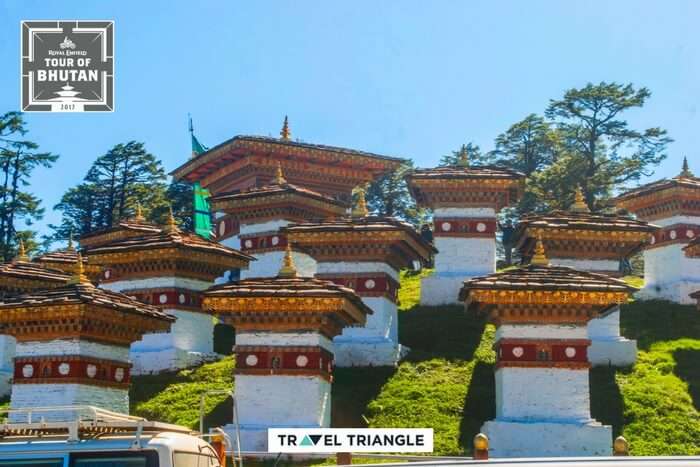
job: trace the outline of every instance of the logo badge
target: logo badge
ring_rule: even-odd
[[[365,452],[380,453],[413,452],[428,453],[433,452],[433,429],[372,429],[292,428],[288,429],[278,428],[270,428],[268,432],[268,452],[277,453],[314,453]]]
[[[114,21],[67,21],[63,20],[49,21],[21,21],[21,56],[21,107],[23,112],[110,112],[114,110]]]

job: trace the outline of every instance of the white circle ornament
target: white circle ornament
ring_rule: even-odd
[[[656,238],[653,236],[651,236],[650,240],[650,244],[652,244],[652,245],[656,243]]]
[[[167,302],[168,298],[166,294],[160,294],[159,298],[159,302],[162,304],[165,304]]]
[[[695,234],[693,230],[688,229],[686,232],[686,236],[689,238],[694,238]]]
[[[375,288],[376,284],[374,280],[370,279],[369,279],[365,281],[365,284],[364,284],[367,289],[371,289]]]
[[[120,367],[115,370],[115,372],[114,377],[116,381],[120,382],[124,380],[125,374],[125,369]]]
[[[275,246],[279,244],[279,237],[277,236],[273,236],[271,239],[271,243],[274,247]]]
[[[92,364],[88,364],[86,368],[86,373],[89,378],[93,378],[95,377],[97,373],[97,369],[96,365]]]
[[[110,270],[106,270],[105,269],[104,274],[105,279],[109,279],[111,276],[111,272]]]
[[[258,362],[258,357],[255,355],[251,354],[246,357],[245,362],[247,366],[256,366]]]
[[[484,232],[486,229],[486,224],[482,223],[484,222],[479,222],[476,227],[477,231],[480,232]]]
[[[669,234],[669,237],[673,240],[675,240],[677,238],[677,234],[675,230],[671,230]]]
[[[23,377],[27,378],[31,378],[33,376],[34,372],[34,366],[30,364],[25,364],[22,368],[22,373]]]
[[[251,248],[253,244],[251,240],[249,240],[251,239],[245,240],[244,245],[247,248]]]
[[[65,362],[63,362],[58,366],[58,370],[59,374],[65,376],[69,374],[70,370],[70,364]]]
[[[299,367],[305,367],[308,365],[309,361],[308,357],[304,355],[299,355],[296,359],[296,365]]]
[[[443,231],[450,231],[452,227],[452,225],[448,222],[443,222],[441,225]]]
[[[573,358],[575,357],[577,353],[575,348],[573,347],[567,347],[565,350],[565,355],[569,358]]]
[[[184,294],[180,294],[178,298],[178,300],[180,304],[184,304],[186,301],[186,296]]]
[[[218,227],[219,235],[222,236],[226,233],[226,227],[225,222],[220,222]]]
[[[517,358],[521,358],[524,354],[524,350],[523,348],[518,346],[519,347],[514,347],[512,350],[513,355]]]

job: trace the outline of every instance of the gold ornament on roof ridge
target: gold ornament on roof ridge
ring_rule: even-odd
[[[273,184],[280,185],[286,184],[287,182],[284,176],[282,169],[281,163],[279,160],[277,163],[275,178],[274,176]]]
[[[461,147],[460,152],[458,156],[457,166],[462,167],[469,167],[469,155],[467,146],[463,144]]]
[[[289,128],[288,120],[288,116],[286,114],[285,116],[282,129],[281,128],[280,135],[282,140],[290,140],[291,136],[291,132]]]
[[[77,254],[77,259],[74,271],[74,273],[68,283],[70,285],[82,284],[89,285],[93,285],[85,274],[84,270],[84,266],[82,256],[79,251]]]
[[[351,213],[352,217],[364,217],[368,216],[369,212],[367,206],[364,188],[360,187],[356,188],[357,197],[357,201]]]
[[[27,262],[30,261],[30,260],[26,252],[26,251],[23,240],[19,237],[18,252],[15,258],[15,261]]]
[[[694,174],[690,171],[688,162],[686,156],[684,156],[683,161],[682,170],[680,174],[679,173],[679,177],[683,177],[687,178],[694,177]]]
[[[278,277],[283,278],[293,278],[297,277],[297,271],[294,264],[293,260],[291,247],[288,242],[283,259],[282,265],[278,273]]]
[[[72,251],[74,250],[73,239],[73,232],[72,228],[69,232],[68,242],[67,245],[67,249],[68,251]]]
[[[571,212],[586,213],[591,212],[585,200],[582,190],[580,185],[576,187],[575,194],[575,199],[573,204],[570,209]]]
[[[549,265],[549,261],[547,257],[546,257],[541,234],[538,234],[536,242],[534,254],[531,259],[530,264],[535,265],[545,266]]]
[[[136,205],[135,214],[133,220],[140,222],[146,221],[145,220],[145,219],[142,212],[142,208],[140,202],[137,202]]]
[[[167,223],[162,230],[167,233],[179,233],[180,231],[177,225],[177,223],[174,217],[172,206],[170,206],[169,209],[169,213]]]

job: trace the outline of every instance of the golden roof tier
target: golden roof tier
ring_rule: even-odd
[[[364,323],[368,314],[372,314],[372,310],[363,303],[353,290],[328,281],[311,278],[299,278],[298,277],[253,278],[213,287],[204,293],[203,308],[217,314],[224,322],[233,325],[237,332],[268,331],[272,330],[277,332],[309,330],[319,332],[329,338],[339,335],[344,327]]]
[[[127,219],[119,221],[116,225],[111,227],[94,231],[88,234],[84,234],[80,239],[80,244],[83,249],[88,249],[116,241],[147,234],[160,232],[161,228],[154,224],[138,219]]]
[[[176,276],[212,281],[228,270],[247,267],[254,258],[239,251],[205,239],[194,234],[181,232],[174,225],[146,235],[123,238],[87,250],[91,263],[105,268],[102,282],[110,282],[122,278]]]
[[[33,291],[5,298],[0,304],[0,333],[12,335],[19,341],[79,338],[120,345],[128,345],[138,340],[146,333],[167,331],[175,319],[156,308],[142,303],[123,294],[113,292],[95,287],[83,276],[80,280],[68,285],[52,289]]]
[[[215,196],[225,192],[263,186],[269,183],[274,177],[278,162],[282,166],[289,182],[298,185],[303,186],[339,199],[349,199],[352,189],[359,184],[371,181],[385,173],[395,170],[403,163],[403,159],[338,147],[292,141],[284,137],[280,138],[240,135],[221,143],[187,162],[172,172],[173,178],[193,183],[198,181]]]
[[[48,289],[63,286],[70,280],[70,275],[59,269],[51,268],[27,261],[15,261],[0,264],[0,296],[25,292],[41,289]]]
[[[320,262],[374,261],[387,263],[397,270],[413,267],[413,261],[427,262],[432,254],[436,252],[435,248],[421,237],[409,223],[393,218],[366,216],[330,220],[323,222],[294,224],[282,229],[282,233],[287,235],[288,241]]]
[[[74,270],[79,255],[77,250],[71,247],[65,249],[48,252],[34,258],[33,262],[47,268],[57,269],[69,274]],[[89,263],[89,258],[82,256],[83,264],[87,275],[93,280],[97,281],[101,277],[102,269],[98,266]]]
[[[623,281],[604,274],[579,271],[572,268],[537,264],[533,264],[510,270],[466,280],[460,293],[460,299],[467,306],[489,315],[492,321],[498,324],[509,323],[561,323],[582,324],[602,313],[628,301],[631,294],[637,290]]]
[[[419,206],[428,208],[471,207],[491,207],[497,211],[517,201],[523,194],[525,175],[515,170],[496,166],[470,166],[466,164],[424,169],[416,169],[406,176],[409,189]]]
[[[548,254],[551,258],[600,259],[618,260],[628,257],[638,251],[650,240],[651,236],[660,227],[626,216],[611,214],[594,214],[585,212],[555,211],[549,214],[531,215],[522,218],[517,227],[513,239],[522,256],[526,259],[533,255],[536,237],[541,236]]]
[[[622,208],[634,213],[638,218],[648,221],[653,221],[674,216],[700,216],[700,178],[693,176],[687,168],[687,160],[680,175],[670,179],[664,179],[647,184],[623,193],[614,200],[617,207]]]

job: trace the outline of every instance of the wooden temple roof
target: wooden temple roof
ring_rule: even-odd
[[[81,236],[80,243],[83,248],[89,248],[111,242],[112,241],[129,237],[143,235],[149,233],[156,233],[161,231],[161,227],[157,225],[141,220],[131,219],[119,221],[117,225],[107,228],[98,230]]]
[[[663,191],[675,188],[685,188],[700,191],[700,177],[686,176],[678,176],[670,179],[663,179],[643,185],[625,192],[616,197],[614,201],[619,204],[619,203],[638,198],[649,196],[661,191]]]
[[[241,207],[250,204],[250,202],[256,203],[265,199],[273,201],[284,197],[287,199],[291,196],[296,196],[319,202],[343,210],[348,207],[347,203],[313,190],[284,182],[286,183],[274,183],[259,187],[252,187],[242,191],[225,193],[213,196],[209,199],[213,210],[226,210],[227,207]]]
[[[415,169],[407,175],[407,179],[412,180],[457,179],[472,179],[479,180],[488,179],[511,180],[519,180],[525,178],[524,174],[516,170],[505,167],[490,165],[476,166],[462,166],[452,165],[433,168]]]
[[[0,315],[7,313],[10,309],[21,308],[36,308],[40,310],[45,307],[56,305],[64,306],[69,305],[89,304],[102,308],[112,309],[131,314],[144,316],[168,323],[174,322],[175,318],[163,312],[156,307],[141,302],[123,294],[96,287],[88,283],[76,283],[52,289],[47,289],[28,292],[7,297],[0,303]]]
[[[3,291],[11,291],[24,290],[30,288],[40,288],[64,285],[69,281],[70,275],[61,270],[47,267],[28,261],[13,261],[0,264],[0,295]],[[36,283],[36,286],[31,286],[32,283]]]
[[[637,220],[631,217],[615,214],[607,214],[599,213],[597,214],[566,211],[555,211],[548,214],[539,214],[525,216],[519,222],[517,232],[521,234],[528,228],[557,229],[590,230],[613,231],[653,232],[659,228],[659,227],[644,221]]]
[[[73,266],[77,261],[78,255],[77,250],[68,247],[67,249],[57,250],[45,253],[34,258],[33,261],[40,264],[47,263],[58,263]],[[87,258],[82,257],[83,263],[87,263]]]

